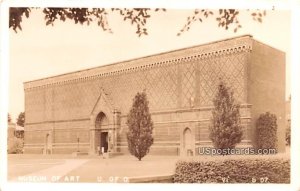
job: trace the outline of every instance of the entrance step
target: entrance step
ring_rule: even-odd
[[[107,152],[103,154],[93,153],[95,152],[89,152],[91,153],[86,153],[90,156],[95,157],[110,158],[118,156],[124,155],[124,153],[118,152],[109,152],[109,153]]]
[[[124,153],[116,152],[105,152],[107,153],[103,153],[102,155],[104,159],[111,158],[118,156],[124,155],[122,154]]]
[[[72,155],[74,157],[87,155],[90,153],[86,152],[73,152]]]
[[[120,156],[125,154],[124,153],[118,152],[111,152],[109,153],[110,157]]]

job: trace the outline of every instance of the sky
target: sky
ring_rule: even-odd
[[[251,34],[253,38],[280,50],[286,52],[286,99],[290,94],[290,55],[291,49],[290,34],[291,32],[290,11],[284,10],[267,11],[267,15],[263,19],[263,23],[253,21],[249,11],[244,10],[240,12],[239,20],[243,27],[236,33],[233,32],[233,28],[226,30],[218,27],[214,17],[206,19],[201,23],[199,22],[194,23],[189,31],[185,32],[180,36],[176,35],[186,22],[187,17],[193,14],[193,10],[168,9],[166,12],[153,12],[147,24],[148,36],[138,37],[135,32],[135,27],[128,22],[124,22],[122,18],[116,13],[110,14],[108,17],[109,24],[113,31],[113,34],[104,31],[94,23],[90,25],[75,25],[72,21],[60,22],[56,22],[53,27],[45,25],[44,17],[41,10],[32,10],[29,19],[24,18],[22,24],[23,30],[16,33],[11,29],[9,33],[9,111],[14,122],[20,112],[24,111],[24,97],[23,82],[34,80],[51,76],[126,60],[201,44],[247,34]]]

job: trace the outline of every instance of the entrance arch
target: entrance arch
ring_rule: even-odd
[[[109,128],[107,127],[109,123],[108,124],[108,119],[104,113],[102,112],[101,112],[97,115],[95,123],[95,127],[96,129],[100,129],[103,128],[101,129]]]
[[[95,147],[100,153],[104,152],[108,152],[109,148],[110,141],[109,132],[109,121],[105,114],[102,112],[100,112],[97,116],[95,122],[95,136],[94,141]]]

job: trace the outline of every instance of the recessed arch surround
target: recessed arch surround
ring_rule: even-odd
[[[90,118],[90,154],[101,153],[104,148],[104,152],[115,152],[116,144],[116,129],[118,129],[116,110],[113,105],[112,101],[108,97],[103,88],[100,89],[100,94],[91,113]]]
[[[45,135],[45,141],[43,150],[43,154],[52,154],[52,139],[50,131],[49,133],[48,131]]]
[[[90,116],[91,125],[91,129],[94,129],[96,122],[98,116],[99,118],[98,121],[104,114],[108,121],[112,122],[113,120],[113,104],[110,100],[107,95],[104,91],[105,90],[101,88],[100,90],[100,94],[94,106]]]
[[[187,127],[187,129],[186,127],[183,133],[183,145],[184,149],[189,150],[193,149],[192,148],[192,133],[190,129],[190,128]]]
[[[182,126],[181,134],[180,151],[180,155],[183,156],[192,156],[196,154],[195,151],[195,137],[193,125],[192,127],[190,123],[189,125]]]

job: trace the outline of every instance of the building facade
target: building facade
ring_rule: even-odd
[[[284,150],[285,118],[285,53],[255,40],[249,35],[233,38],[145,57],[89,69],[47,78],[32,81],[24,82],[26,123],[25,128],[25,153],[71,153],[78,150],[83,152],[96,153],[103,147],[105,151],[117,153],[128,153],[126,134],[127,130],[126,119],[136,93],[145,90],[149,101],[149,107],[154,124],[154,143],[151,148],[150,154],[162,154],[185,155],[189,152],[194,155],[198,153],[199,147],[211,145],[208,128],[210,123],[212,104],[220,80],[225,81],[234,92],[235,98],[241,106],[241,120],[243,127],[243,142],[239,145],[255,145],[255,122],[260,114],[268,111],[277,115],[279,152]]]

